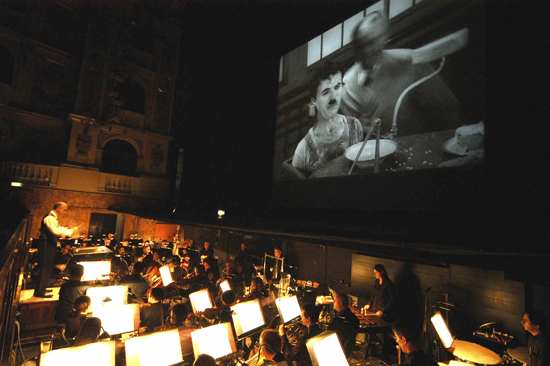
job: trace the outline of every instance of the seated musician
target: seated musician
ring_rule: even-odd
[[[55,269],[54,274],[60,274],[70,276],[71,270],[72,267],[77,264],[72,255],[70,251],[73,245],[69,242],[64,242],[61,248],[61,251],[56,253],[55,262]]]
[[[142,262],[136,262],[132,268],[132,274],[122,277],[118,284],[123,284],[128,285],[129,289],[129,303],[143,303],[148,291],[151,287],[147,280],[142,276],[142,273],[145,269],[145,264]]]
[[[73,307],[70,314],[66,320],[65,334],[67,338],[72,338],[76,337],[87,317],[89,306],[90,308],[91,301],[90,297],[84,295],[77,298],[74,302]]]
[[[151,246],[144,244],[143,248],[142,249],[142,255],[136,259],[136,262],[143,262],[145,265],[147,267],[153,259],[153,255],[152,253]]]
[[[207,354],[200,354],[195,360],[193,364],[193,366],[215,366],[217,365],[215,359],[211,356]]]
[[[260,358],[257,364],[258,366],[267,365],[273,365],[279,362],[284,362],[288,360],[285,357],[282,352],[282,344],[281,339],[278,332],[270,329],[265,329],[261,334],[259,338],[259,354]]]
[[[294,331],[299,334],[294,335],[293,343],[289,342],[287,327],[283,323],[279,327],[279,333],[281,337],[283,348],[282,348],[284,356],[295,362],[300,366],[308,366],[313,365],[306,346],[306,341],[311,338],[321,333],[322,331],[318,323],[319,317],[319,309],[313,304],[305,304],[301,310],[301,321],[306,330],[302,333],[298,328]]]
[[[90,285],[81,282],[84,272],[84,267],[79,264],[75,264],[71,270],[71,275],[69,280],[61,286],[59,293],[59,302],[56,311],[55,318],[57,322],[64,323],[73,309],[73,304],[77,298],[85,295],[86,291],[90,286]]]
[[[169,266],[171,276],[173,281],[176,282],[180,280],[184,277],[185,274],[183,268],[181,268],[181,260],[179,256],[176,255],[171,257],[170,261],[168,263],[168,268]]]
[[[187,327],[186,322],[188,315],[189,311],[186,304],[178,303],[171,307],[170,312],[170,316],[166,320],[165,324],[166,324],[168,328],[178,328],[180,339],[182,354],[188,354],[193,353],[193,350],[191,334],[192,331],[196,330],[196,328]]]
[[[79,346],[83,346],[89,344],[97,342],[101,333],[102,327],[101,320],[96,317],[92,317],[85,320],[80,329],[76,337],[74,344],[75,347]]]
[[[351,353],[355,345],[355,341],[359,328],[360,321],[349,308],[349,300],[347,294],[335,293],[333,295],[334,301],[333,305],[335,313],[335,316],[329,325],[327,330],[336,332],[345,354],[347,358]]]
[[[259,277],[256,277],[251,280],[250,293],[244,297],[242,301],[247,301],[256,299],[260,299],[261,300],[268,297],[269,295],[268,291],[264,286],[263,280]]]
[[[391,326],[399,349],[406,354],[405,360],[401,361],[400,365],[423,366],[438,366],[437,362],[425,354],[421,347],[421,330],[420,328],[405,320],[398,320]]]
[[[204,261],[205,258],[213,258],[214,256],[214,252],[210,241],[204,241],[203,247],[199,252],[201,259]]]
[[[201,315],[207,317],[205,318],[214,319],[216,316],[219,320],[219,323],[228,322],[232,322],[232,311],[230,307],[236,303],[236,298],[235,294],[231,289],[222,293],[220,297],[221,301],[220,305],[213,308],[208,308],[201,312]]]
[[[169,306],[162,303],[163,297],[163,288],[152,288],[148,294],[148,304],[141,310],[140,315],[140,331],[144,328],[144,333],[149,333],[155,331],[155,328],[162,327],[166,316],[169,312]]]
[[[534,309],[530,309],[525,312],[521,322],[525,330],[530,334],[527,341],[528,355],[528,359],[525,365],[528,366],[535,366],[550,365],[550,336],[547,330],[547,320],[545,315],[541,312]]]

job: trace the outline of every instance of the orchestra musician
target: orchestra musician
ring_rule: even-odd
[[[201,249],[199,253],[202,261],[207,258],[213,258],[214,256],[214,252],[210,241],[205,241],[203,245],[203,249]]]
[[[167,314],[169,314],[169,306],[162,303],[163,297],[163,289],[159,288],[152,288],[148,293],[148,301],[147,306],[144,306],[140,313],[140,332],[149,333],[155,331],[155,328],[162,327],[164,324],[164,319]]]
[[[335,316],[329,325],[327,330],[336,332],[346,357],[349,357],[355,345],[355,341],[359,328],[360,321],[353,313],[349,307],[349,299],[346,294],[338,293],[333,293],[334,301],[333,306],[335,312]]]
[[[123,284],[128,285],[129,289],[129,302],[139,303],[143,303],[148,291],[151,287],[147,280],[142,276],[142,273],[145,269],[145,264],[142,262],[136,262],[131,269],[131,274],[126,276],[122,277],[118,284]]]
[[[259,338],[259,359],[255,365],[261,366],[266,365],[272,365],[281,362],[288,361],[285,357],[282,352],[282,344],[281,339],[278,332],[274,330],[270,329],[265,329],[261,334]],[[288,364],[292,364],[290,361]]]
[[[312,362],[306,346],[306,341],[322,332],[318,322],[319,318],[319,309],[313,304],[305,304],[301,309],[301,325],[300,329],[296,329],[294,333],[298,333],[298,336],[294,335],[295,339],[292,340],[292,344],[289,340],[288,327],[283,324],[279,325],[279,332],[282,342],[282,350],[285,357],[295,362],[300,366],[311,366]]]
[[[153,259],[153,255],[151,252],[151,247],[148,245],[144,245],[142,249],[143,250],[143,254],[138,259],[137,257],[137,261],[145,263],[146,266],[150,265],[149,264]]]
[[[365,311],[369,310],[380,316],[384,316],[384,319],[389,322],[393,321],[395,316],[395,287],[393,283],[389,278],[385,267],[381,264],[376,264],[373,269],[375,280],[374,289],[369,301],[364,308]]]
[[[406,354],[406,359],[398,364],[400,365],[423,366],[436,366],[439,364],[427,355],[421,347],[421,328],[414,326],[411,322],[404,320],[397,320],[392,326],[392,330],[399,349]]]
[[[68,281],[62,285],[59,291],[59,302],[56,308],[55,318],[57,322],[64,324],[73,309],[73,305],[76,299],[86,294],[86,290],[91,286],[81,282],[84,272],[84,267],[79,264],[75,264],[71,269],[71,275]]]
[[[73,245],[69,242],[65,242],[61,247],[61,251],[56,254],[55,261],[55,268],[62,274],[69,276],[71,272],[71,269],[76,263],[70,251]]]
[[[547,320],[545,315],[541,312],[535,309],[532,309],[525,311],[521,322],[525,330],[530,334],[527,341],[528,355],[528,359],[525,365],[528,366],[546,366],[550,365],[550,337],[547,331]]]

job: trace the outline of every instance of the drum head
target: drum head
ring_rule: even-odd
[[[459,340],[455,340],[452,345],[454,349],[452,353],[457,357],[464,360],[484,365],[499,365],[502,361],[501,357],[494,352],[484,347],[474,343]]]
[[[527,347],[518,347],[514,348],[505,350],[507,354],[515,360],[519,362],[526,363],[528,359],[528,351]]]

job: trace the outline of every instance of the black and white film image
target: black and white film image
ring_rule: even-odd
[[[274,180],[321,178],[351,175],[362,175],[479,164],[484,163],[484,143],[486,110],[485,23],[483,3],[470,4],[457,2],[434,9],[432,4],[420,3],[396,16],[382,6],[364,11],[284,56],[281,61],[274,167]],[[329,54],[326,46],[335,32],[340,32],[341,45]],[[319,51],[314,47],[320,43]]]

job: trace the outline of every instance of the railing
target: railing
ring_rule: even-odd
[[[136,177],[132,177],[107,173],[100,173],[99,178],[98,191],[110,192],[115,193],[121,193],[130,194],[139,192],[139,185],[140,179]]]
[[[59,178],[59,167],[46,165],[32,164],[13,162],[4,162],[2,165],[1,175],[4,179],[8,179],[15,182],[20,182],[25,184],[29,184],[43,186],[56,186]]]
[[[27,186],[44,187],[93,193],[103,193],[123,195],[133,195],[145,197],[165,197],[169,196],[168,181],[166,177],[145,176],[137,177],[101,172],[97,169],[91,169],[74,165],[65,164],[60,166],[53,166],[13,162],[5,162],[1,164],[0,178],[5,181],[19,182]]]
[[[27,217],[22,220],[13,234],[5,246],[0,253],[0,365],[15,364],[15,359],[9,359],[16,356],[12,353],[14,340],[15,328],[15,318],[17,309],[19,305],[19,299],[21,288],[20,283],[20,279],[22,275],[28,249],[26,242],[29,230],[30,219]],[[5,243],[0,243],[0,247],[4,244]]]

